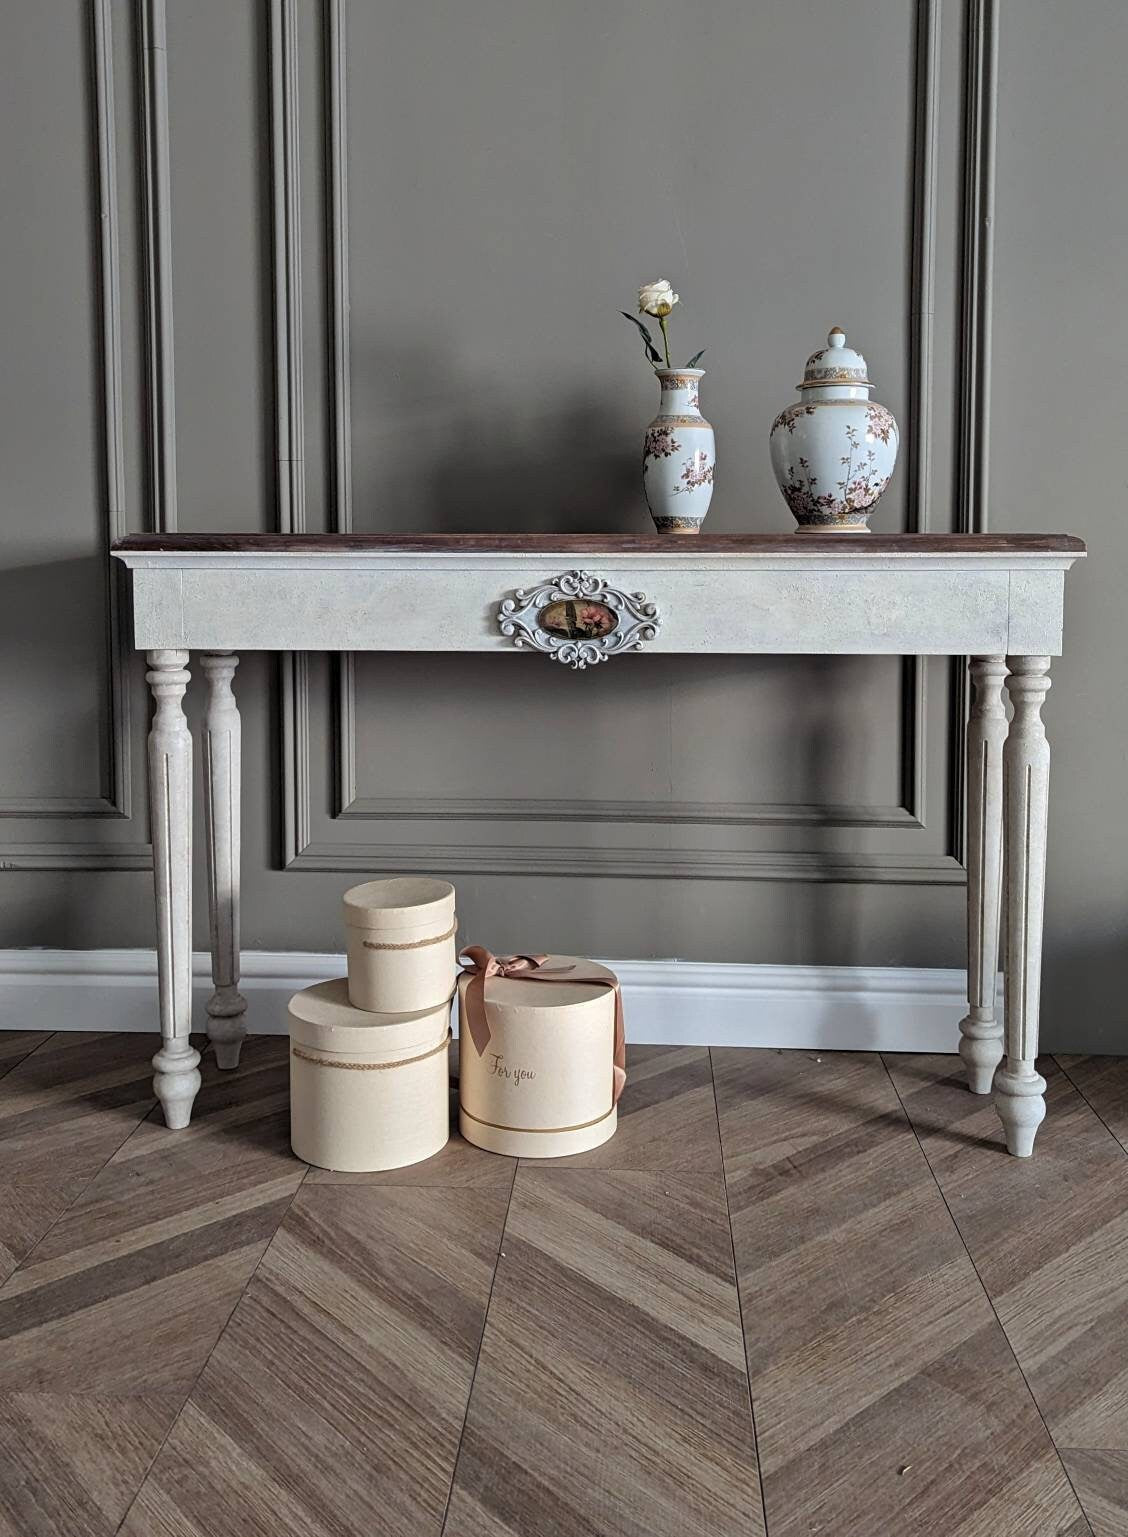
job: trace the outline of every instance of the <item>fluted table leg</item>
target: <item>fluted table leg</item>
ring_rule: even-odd
[[[968,1013],[961,1022],[960,1055],[966,1067],[971,1092],[990,1094],[995,1072],[1003,1056],[1003,1030],[996,1014],[996,999],[1002,877],[1003,827],[1003,749],[1008,730],[1001,688],[1007,669],[1003,657],[972,657],[970,663],[972,694],[967,743],[967,861]]]
[[[207,1003],[208,1033],[219,1069],[236,1069],[245,1032],[246,1000],[238,990],[239,966],[240,780],[241,730],[239,713],[231,685],[238,658],[232,653],[204,653],[200,659],[208,689],[204,720],[204,801],[213,992]]]
[[[1005,892],[1007,923],[1004,1011],[1006,1059],[995,1075],[995,1102],[1004,1127],[1008,1151],[1017,1156],[1030,1156],[1037,1129],[1045,1115],[1045,1081],[1035,1069],[1038,1039],[1050,750],[1040,712],[1050,682],[1048,656],[1018,656],[1008,658],[1007,690],[1013,706],[1013,717],[1004,750]]]
[[[190,1042],[192,974],[191,888],[192,742],[181,704],[190,677],[186,650],[155,650],[148,653],[147,679],[156,705],[148,742],[149,774],[158,942],[157,948],[161,1047],[153,1060],[155,1091],[169,1128],[186,1128],[200,1083],[199,1055]]]

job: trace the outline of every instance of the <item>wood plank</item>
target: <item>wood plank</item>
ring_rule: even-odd
[[[821,533],[700,534],[694,537],[603,533],[579,534],[415,533],[235,534],[178,532],[174,534],[131,534],[113,544],[114,553],[174,552],[321,553],[343,551],[530,554],[544,552],[583,554],[833,554],[870,556],[888,554],[1085,554],[1084,541],[1067,534],[939,534],[917,533],[848,537]]]
[[[1047,1080],[1047,1113],[1034,1159],[1019,1161],[1002,1155],[998,1125],[991,1124],[992,1106],[965,1092],[954,1057],[889,1057],[888,1064],[899,1093],[1040,1410],[1064,1458],[1097,1449],[1128,1451],[1128,1156],[1052,1059],[1040,1059],[1039,1069]],[[1095,1527],[1098,1517],[1085,1506]]]
[[[6,1280],[75,1199],[79,1189],[73,1183],[60,1185],[48,1179],[12,1184],[0,1183],[0,1283]]]
[[[445,1527],[446,1537],[533,1537],[746,1537],[764,1531],[724,1191],[721,1173],[656,1174],[520,1167],[518,1171]]]
[[[1093,1537],[1124,1537],[1128,1530],[1128,1451],[1121,1449],[1070,1449],[1062,1453],[1064,1463],[1089,1519]]]
[[[144,1037],[40,1032],[6,1032],[0,1035],[0,1283],[5,1282],[153,1106],[150,1059],[155,1046]]]
[[[700,1047],[628,1046],[628,1081],[619,1104],[617,1131],[608,1142],[585,1153],[552,1160],[522,1158],[523,1167],[582,1168],[633,1171],[690,1170],[721,1173],[721,1151],[708,1049]]]
[[[294,1157],[289,1146],[288,1041],[284,1036],[247,1038],[238,1072],[221,1072],[210,1053],[203,1057],[204,1080],[190,1127],[171,1134],[156,1108],[117,1151],[35,1253],[35,1276],[40,1279],[75,1275],[108,1257],[136,1254],[140,1265],[148,1248],[191,1233],[206,1247],[208,1226],[270,1206],[278,1218],[304,1178],[306,1166]],[[21,1289],[32,1288],[31,1277],[18,1283]]]
[[[0,1290],[0,1425],[13,1431],[0,1467],[0,1513],[13,1533],[62,1532],[100,1537],[115,1531],[306,1171],[288,1149],[286,1041],[249,1040],[239,1074],[220,1074],[209,1055],[191,1129],[170,1133],[155,1113],[126,1140]],[[28,1078],[20,1084],[24,1114],[0,1119],[0,1157],[5,1131],[30,1142],[36,1115],[64,1169],[67,1101],[58,1098],[59,1083],[72,1094],[87,1083],[93,1104],[71,1105],[79,1154],[84,1164],[98,1147],[88,1124],[100,1115],[106,1123],[105,1146],[120,1136],[120,1110],[138,1104],[134,1075],[145,1075],[143,1109],[153,1109],[148,1083],[151,1041],[137,1036],[89,1038],[53,1056],[48,1082]],[[27,1063],[7,1078],[4,1088],[23,1073]]]
[[[713,1052],[724,1157],[770,1537],[807,1537],[808,1533],[935,1532],[955,1537],[992,1533],[1071,1534],[1087,1530],[1069,1482],[879,1058],[871,1054],[825,1054],[727,1049]]]
[[[81,1190],[84,1181],[81,1176],[59,1181],[48,1167],[39,1178],[25,1169],[22,1178],[17,1183],[10,1178],[6,1162],[0,1154],[0,1285],[10,1275]],[[52,1032],[4,1031],[0,1033],[0,1074],[2,1078],[51,1037]]]
[[[51,1031],[0,1030],[0,1079],[27,1056],[50,1038]]]
[[[175,1414],[179,1399],[157,1394],[139,1397],[102,1396],[25,1392],[0,1397],[0,1537],[113,1537],[148,1469]]]
[[[138,1035],[59,1033],[28,1055],[0,1080],[0,1165],[5,1183],[49,1182],[77,1194],[149,1112],[153,1105],[151,1057],[156,1048],[154,1038]]]
[[[1124,1148],[1128,1151],[1128,1057],[1058,1055],[1055,1060],[1060,1068]]]
[[[227,1537],[343,1537],[439,1537],[506,1209],[504,1191],[323,1187],[304,1188],[293,1204],[121,1529],[132,1537]]]

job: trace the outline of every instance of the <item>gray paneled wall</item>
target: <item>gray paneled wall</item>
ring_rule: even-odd
[[[555,0],[416,0],[412,5],[339,0],[15,0],[0,13],[5,210],[4,595],[0,624],[1,945],[150,945],[143,754],[147,706],[104,557],[119,529],[645,529],[638,447],[656,392],[620,311],[641,279],[669,275],[684,297],[673,323],[678,351],[708,346],[702,406],[718,430],[717,531],[789,527],[767,460],[767,428],[831,323],[845,325],[902,425],[903,457],[878,528],[1068,529],[1091,539],[1097,558],[1071,581],[1068,648],[1046,716],[1054,744],[1047,1029],[1056,1043],[1113,1044],[1121,1021],[1128,851],[1118,804],[1126,747],[1122,714],[1109,710],[1123,650],[1117,577],[1125,557],[1117,408],[1094,378],[1118,379],[1128,337],[1119,264],[1128,218],[1113,186],[1128,143],[1115,58],[1124,58],[1128,21],[1117,0],[966,0],[557,4]],[[466,928],[501,947],[573,948],[606,955],[869,964],[961,963],[960,683],[944,663],[642,658],[588,676],[499,659],[245,659],[236,681],[245,721],[244,941],[249,948],[336,948],[338,892],[360,872],[426,868],[455,874]]]

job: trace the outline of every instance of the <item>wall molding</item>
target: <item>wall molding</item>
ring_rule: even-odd
[[[965,54],[964,185],[961,238],[960,393],[958,425],[957,526],[961,532],[985,532],[988,525],[991,351],[998,56],[997,0],[970,0]]]
[[[607,962],[621,979],[629,1043],[951,1053],[957,1051],[959,1019],[966,1010],[966,972],[952,969],[781,966],[660,960]],[[66,951],[0,950],[0,1029],[157,1031],[156,953],[138,950]],[[248,999],[248,1026],[253,1034],[286,1034],[286,1003],[294,991],[345,972],[344,956],[313,953],[244,952],[239,986]],[[208,953],[193,955],[194,1028],[205,1028],[204,1004],[212,986]]]
[[[174,345],[171,239],[171,176],[170,169],[166,10],[165,0],[138,0],[138,31],[142,157],[141,178],[144,238],[145,316],[147,333],[148,445],[152,527],[157,531],[174,531],[177,526],[177,497]]]
[[[901,804],[893,806],[744,803],[715,807],[689,801],[663,808],[618,801],[572,802],[531,798],[514,801],[364,797],[357,794],[355,657],[346,653],[334,659],[331,704],[333,819],[348,821],[572,821],[594,825],[639,823],[854,827],[922,830],[925,824],[927,667],[920,657],[901,660],[902,739],[899,745]],[[909,367],[912,424],[908,455],[908,528],[925,530],[929,519],[933,388],[933,333],[937,199],[936,159],[940,96],[938,35],[941,0],[917,0],[914,42],[914,98],[912,132],[915,169],[911,209]],[[352,529],[351,424],[349,417],[349,334],[347,60],[344,0],[324,0],[324,136],[328,193],[324,244],[329,281],[329,367],[327,383],[332,456],[329,523],[334,532]],[[432,852],[421,844],[412,850],[382,842],[314,843],[312,833],[309,673],[303,661],[299,676],[284,682],[282,763],[283,859],[286,869],[433,869]],[[881,856],[827,856],[782,852],[735,856],[741,879],[904,879],[907,866],[914,880],[947,882],[957,859],[951,846],[943,856],[914,856],[906,863]],[[664,851],[639,848],[605,853],[609,874],[689,874],[708,879],[718,873],[718,861],[708,850],[673,859]],[[488,873],[498,865],[493,847],[467,845],[456,868]],[[558,853],[554,849],[503,850],[507,870],[531,860],[544,869]],[[811,875],[812,869],[866,873]]]
[[[352,462],[351,427],[349,230],[347,155],[347,59],[344,0],[325,0],[325,172],[328,191],[326,240],[331,314],[330,335],[330,419],[333,444],[332,470],[330,480],[330,521],[334,532],[352,531]]]
[[[750,826],[754,825],[899,827],[924,825],[907,806],[822,803],[660,802],[571,799],[505,799],[441,797],[432,798],[358,797],[336,815],[342,820],[505,821],[556,821],[590,823],[682,825],[690,824]]]
[[[998,90],[998,45],[997,0],[967,0],[965,39],[959,338],[960,365],[956,424],[955,527],[958,532],[987,532],[988,525],[992,311],[994,263],[994,217]],[[966,662],[953,660],[953,699],[958,731],[954,731],[949,776],[949,851],[966,861],[965,753],[970,693]]]
[[[300,533],[306,529],[302,312],[299,98],[297,20],[295,0],[270,0],[269,55],[271,129],[270,169],[272,221],[275,414],[276,524],[280,533]],[[282,840],[284,862],[291,851],[309,842],[311,801],[308,658],[304,653],[283,653],[278,659],[281,729]]]
[[[120,577],[109,558],[110,544],[127,532],[122,345],[121,341],[120,214],[117,165],[111,0],[91,0],[89,11],[89,49],[97,229],[95,239],[100,370],[101,458],[98,493],[105,570],[107,703],[102,748],[103,789],[100,794],[80,797],[0,796],[0,819],[53,820],[129,820],[133,814],[130,677],[131,650],[120,604]],[[0,843],[0,870],[149,868],[152,860],[149,843],[100,843],[68,839],[48,842],[24,840]]]
[[[419,843],[368,845],[313,841],[304,848],[295,866],[304,870],[338,873],[381,871],[386,874],[434,873],[511,876],[600,877],[742,880],[941,885],[966,883],[964,864],[950,854],[933,852],[905,853],[886,852],[850,853],[777,850],[663,849],[577,845],[451,844]]]
[[[272,220],[276,391],[276,457],[279,532],[300,533],[306,529],[304,457],[304,404],[299,149],[298,58],[296,0],[271,0],[269,42],[270,64]]]

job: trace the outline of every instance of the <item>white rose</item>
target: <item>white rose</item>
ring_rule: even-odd
[[[672,309],[679,301],[679,295],[673,292],[669,281],[665,279],[642,285],[639,290],[639,313],[646,313],[660,318],[669,315]]]

